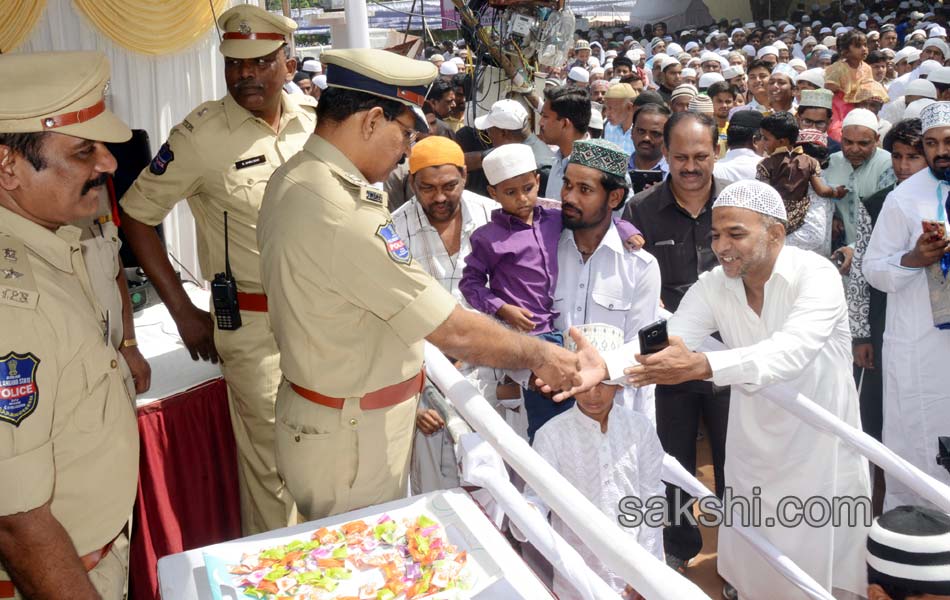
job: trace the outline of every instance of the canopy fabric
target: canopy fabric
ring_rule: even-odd
[[[213,4],[208,2],[196,2],[192,0],[165,0],[158,2],[151,0],[74,0],[76,8],[101,32],[120,45],[130,50],[149,55],[163,55],[177,52],[190,46],[203,37],[209,28],[214,26],[215,16],[228,9],[228,0],[212,0]]]
[[[0,12],[0,52],[7,53],[18,47],[33,29],[45,9],[46,0],[5,0],[4,10]]]

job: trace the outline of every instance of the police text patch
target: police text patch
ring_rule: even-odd
[[[246,168],[252,166],[265,163],[267,158],[263,155],[259,155],[259,156],[243,159],[235,162],[235,168],[238,170]]]
[[[378,227],[376,235],[382,239],[385,245],[388,254],[393,261],[404,264],[410,264],[412,258],[409,249],[401,239],[396,231],[392,221],[389,221]]]
[[[174,154],[167,142],[165,142],[150,163],[149,168],[150,172],[156,175],[161,175],[165,173],[169,164],[174,160]]]
[[[39,392],[36,381],[37,368],[41,360],[31,353],[24,354],[11,352],[0,358],[0,420],[17,426],[34,412],[38,404]]]

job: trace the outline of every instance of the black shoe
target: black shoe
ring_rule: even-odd
[[[729,583],[725,583],[722,592],[722,597],[726,600],[739,600],[739,595],[736,589]]]

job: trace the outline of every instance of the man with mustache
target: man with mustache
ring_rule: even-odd
[[[924,154],[928,167],[907,178],[888,195],[877,219],[863,261],[863,271],[869,284],[888,294],[883,342],[883,443],[924,472],[946,483],[950,483],[950,475],[932,459],[938,436],[947,435],[946,425],[950,422],[950,408],[942,375],[950,358],[950,332],[943,323],[935,320],[930,294],[947,302],[946,290],[939,292],[930,283],[942,282],[948,261],[947,210],[950,175],[950,102],[942,101],[924,107],[920,117]],[[886,477],[885,510],[904,504],[928,504],[890,476]]]
[[[560,389],[578,381],[579,359],[562,347],[513,332],[484,315],[463,309],[443,285],[423,270],[393,226],[385,193],[371,184],[385,180],[410,151],[418,133],[428,129],[421,109],[427,88],[438,74],[432,64],[376,49],[325,50],[320,59],[327,65],[328,88],[318,108],[318,126],[301,151],[274,173],[264,195],[257,232],[261,250],[261,270],[284,377],[277,397],[277,465],[303,516],[313,520],[405,496],[418,397],[424,384],[423,343],[426,339],[448,355],[471,364],[548,373]],[[495,150],[486,160],[505,149],[520,145],[510,144]]]
[[[297,24],[251,5],[239,5],[223,13],[218,21],[224,37],[221,46],[228,94],[222,99],[202,104],[172,129],[165,144],[121,200],[123,228],[135,254],[175,320],[184,343],[194,360],[220,361],[228,387],[231,416],[237,446],[242,524],[244,534],[267,531],[296,522],[293,501],[277,474],[274,444],[274,405],[280,377],[279,354],[267,316],[268,305],[261,282],[256,229],[263,191],[273,171],[301,149],[315,127],[315,100],[309,96],[281,91],[287,74],[295,71],[295,60],[290,57],[287,44]],[[209,312],[191,303],[153,227],[162,221],[182,198],[186,198],[196,223],[200,269],[206,280],[225,271],[224,214],[228,216],[231,267],[237,287],[242,326],[231,331],[217,328]]]
[[[460,146],[452,140],[439,136],[430,136],[417,143],[412,150],[409,161],[409,181],[415,197],[392,213],[394,229],[423,269],[434,278],[462,304],[467,306],[458,286],[465,263],[465,258],[471,251],[470,237],[473,231],[489,222],[492,210],[500,207],[495,201],[465,189],[467,174],[464,155]],[[444,461],[445,456],[455,456],[452,439],[444,430],[444,422],[438,411],[427,403],[426,394],[422,394],[416,416],[417,431],[414,437],[410,482],[414,494],[455,487],[459,485],[458,470],[454,460]]]
[[[136,492],[139,444],[133,406],[119,367],[119,356],[106,336],[106,309],[97,298],[81,251],[80,230],[68,224],[94,217],[106,178],[118,164],[104,144],[129,140],[131,130],[105,107],[104,91],[109,79],[109,61],[99,52],[20,53],[0,56],[0,77],[6,83],[0,94],[0,313],[0,457],[8,487],[0,503],[0,598],[61,598],[118,600],[124,598],[128,565],[128,523]]]
[[[846,517],[804,524],[782,509],[782,498],[822,498],[830,506],[834,498],[866,498],[870,493],[866,460],[836,435],[816,429],[786,413],[760,394],[759,389],[783,382],[852,427],[860,427],[857,392],[851,370],[851,340],[848,312],[840,277],[833,265],[816,253],[784,245],[786,213],[781,195],[763,181],[740,181],[723,189],[712,207],[712,245],[720,266],[704,273],[686,293],[669,322],[670,346],[652,355],[640,355],[638,341],[591,361],[582,340],[585,385],[562,392],[554,398],[585,391],[602,381],[638,386],[707,381],[732,387],[728,443],[726,482],[735,496],[761,500],[761,523],[755,530],[838,599],[864,597],[867,571],[863,553],[854,551],[865,542],[870,522],[870,503]],[[719,527],[718,570],[728,584],[722,596],[729,599],[794,598],[802,593],[768,564],[756,550],[729,525]],[[725,348],[707,352],[695,350],[717,331]],[[936,430],[945,419],[930,426]]]
[[[715,267],[717,263],[710,244],[711,230],[711,207],[726,183],[712,177],[718,149],[719,132],[715,122],[709,115],[684,111],[669,118],[662,130],[663,153],[669,165],[669,175],[664,182],[635,195],[622,215],[640,229],[646,241],[644,248],[657,259],[662,279],[661,301],[668,310],[675,311],[684,295],[701,274]],[[656,413],[657,431],[664,449],[693,474],[696,467],[696,439],[700,418],[704,418],[711,443],[717,495],[724,493],[723,466],[725,458],[726,425],[729,406],[729,390],[701,381],[656,386]],[[668,564],[684,573],[690,559],[700,552],[702,541],[698,528],[687,523],[667,527],[663,534]],[[671,506],[678,507],[692,500],[679,489],[670,486],[668,493]],[[637,116],[637,124],[641,119],[645,106]]]
[[[640,329],[658,319],[660,291],[660,270],[656,259],[644,250],[629,250],[624,247],[622,237],[612,219],[613,213],[626,199],[628,185],[625,179],[627,156],[621,148],[607,142],[582,140],[575,143],[571,160],[566,169],[561,195],[561,213],[563,228],[558,244],[558,272],[554,308],[558,315],[554,323],[559,330],[565,331],[572,326],[597,323],[612,325],[623,331],[625,341],[636,339]],[[655,422],[653,387],[628,391],[617,395],[626,407],[636,410]]]
[[[670,111],[665,105],[649,103],[638,108],[634,114],[631,129],[631,135],[635,148],[635,153],[630,157],[629,166],[631,170],[652,170],[661,171],[666,176],[669,172],[669,166],[663,154],[664,134],[664,127],[670,117]]]

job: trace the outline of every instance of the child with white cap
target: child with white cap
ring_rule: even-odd
[[[574,407],[549,421],[538,432],[532,448],[605,514],[615,520],[620,518],[619,504],[624,497],[637,497],[645,504],[649,498],[664,497],[665,487],[660,478],[664,453],[654,426],[647,417],[633,410],[616,405],[614,399],[619,387],[601,383],[591,390],[577,395]],[[617,592],[626,598],[637,597],[623,580],[593,554],[557,515],[552,514],[552,524],[555,530],[580,553],[592,570]],[[577,326],[591,344],[602,353],[620,348],[624,342],[624,332],[618,328],[599,323]],[[624,531],[633,536],[641,546],[659,559],[664,560],[662,528],[644,524],[637,527],[623,527]],[[561,600],[574,600],[582,597],[567,579],[555,573],[552,589]],[[525,499],[547,516],[549,509],[529,485],[524,492]]]
[[[474,231],[470,239],[471,249],[458,287],[468,303],[475,309],[498,318],[513,328],[558,344],[563,344],[563,335],[554,326],[553,299],[558,276],[557,249],[562,229],[561,210],[538,206],[539,174],[533,151],[526,144],[506,144],[490,152],[483,160],[482,167],[488,183],[489,195],[502,206],[493,211],[490,222]],[[570,407],[568,403],[557,404],[541,395],[525,389],[524,394],[529,423],[528,438],[548,419]],[[644,241],[638,230],[628,222],[614,218],[620,235],[631,247],[639,248]],[[597,143],[616,146],[597,139]]]

